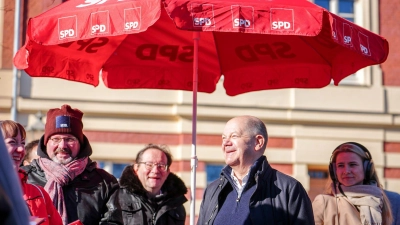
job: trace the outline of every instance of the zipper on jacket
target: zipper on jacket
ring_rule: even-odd
[[[155,225],[156,217],[156,213],[153,213],[152,220],[152,225]]]
[[[214,209],[210,216],[209,220],[205,223],[208,224],[209,224],[209,223],[213,217],[214,213],[216,212],[218,208],[218,204],[217,204]]]
[[[76,201],[78,204],[79,200],[78,188],[75,188]]]

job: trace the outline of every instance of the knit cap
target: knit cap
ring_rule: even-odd
[[[47,113],[47,118],[45,128],[44,141],[44,145],[46,145],[49,139],[52,135],[59,134],[70,134],[74,136],[78,139],[80,143],[83,143],[83,125],[82,121],[83,113],[78,109],[72,109],[70,105],[65,104],[59,108],[50,109]]]

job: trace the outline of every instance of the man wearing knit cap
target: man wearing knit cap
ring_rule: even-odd
[[[40,158],[33,160],[31,164],[22,168],[28,173],[28,183],[31,183],[43,186],[52,199],[54,204],[61,216],[65,225],[78,220],[84,224],[122,224],[122,219],[113,218],[114,223],[107,222],[113,216],[116,206],[111,204],[107,204],[112,193],[119,188],[116,178],[102,169],[97,168],[97,164],[88,157],[92,154],[92,149],[87,138],[83,133],[82,112],[77,109],[73,109],[68,105],[64,105],[59,108],[50,109],[47,114],[47,118],[44,135],[41,137],[37,151]]]

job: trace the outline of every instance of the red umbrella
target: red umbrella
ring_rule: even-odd
[[[336,86],[345,77],[364,67],[384,62],[388,54],[388,42],[383,38],[305,0],[236,0],[224,1],[210,0],[206,2],[186,0],[70,0],[30,20],[27,29],[27,41],[14,58],[14,64],[34,77],[55,77],[87,83],[98,86],[100,73],[106,86],[113,88],[147,88],[181,90],[193,90],[192,172],[191,197],[195,196],[196,132],[196,117],[197,91],[210,93],[214,91],[221,75],[224,74],[224,86],[228,95],[232,96],[251,91],[284,88],[320,88],[330,84],[332,78]],[[194,198],[191,202],[191,223],[194,224]],[[162,2],[166,10],[161,9]]]
[[[27,42],[15,57],[15,65],[32,76],[57,77],[86,83],[97,86],[101,68],[103,81],[109,88],[147,88],[185,90],[192,90],[193,45],[192,33],[183,30],[198,31],[211,31],[201,33],[198,56],[199,92],[212,93],[222,73],[224,77],[224,86],[228,95],[232,96],[250,91],[283,88],[319,88],[328,85],[332,78],[336,85],[345,77],[364,67],[384,62],[388,54],[388,44],[385,39],[325,10],[305,0],[245,1],[238,0],[222,1],[209,1],[203,4],[198,1],[163,0],[167,13],[161,9],[160,0],[127,0],[123,1],[111,0],[70,0],[30,20],[27,30]],[[169,17],[176,23],[177,30]]]

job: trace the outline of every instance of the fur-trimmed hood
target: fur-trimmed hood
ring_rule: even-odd
[[[133,166],[129,164],[123,171],[120,180],[120,184],[121,188],[125,188],[129,192],[133,194],[138,194],[144,196],[146,195],[146,191],[140,181],[137,175],[133,171]],[[187,193],[187,188],[184,183],[176,174],[170,173],[163,185],[161,189],[166,194],[166,198],[172,198],[177,197],[183,195]]]

